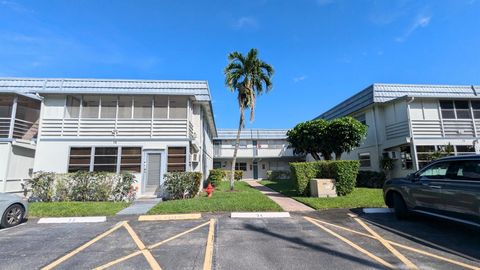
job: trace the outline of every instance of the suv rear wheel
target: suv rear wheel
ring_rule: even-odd
[[[10,206],[9,206],[3,214],[2,218],[0,222],[0,227],[5,228],[11,227],[19,224],[23,221],[23,217],[25,212],[24,207],[19,204],[14,204]]]
[[[408,209],[405,202],[403,198],[399,193],[395,192],[392,197],[393,205],[393,207],[395,211],[395,215],[397,218],[398,219],[404,219],[408,218]]]

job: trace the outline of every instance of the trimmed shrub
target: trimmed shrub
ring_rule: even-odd
[[[292,180],[294,181],[295,188],[299,195],[309,196],[310,192],[309,187],[309,181],[314,178],[331,178],[335,179],[337,193],[340,197],[346,195],[352,192],[354,188],[359,167],[359,162],[352,160],[339,160],[337,161],[328,161],[304,162],[290,163]]]
[[[386,177],[385,173],[381,172],[369,171],[359,171],[358,176],[357,174],[356,185],[357,187],[378,188],[382,188],[384,183],[386,179]]]
[[[238,181],[242,179],[243,175],[243,171],[241,170],[235,170],[234,173],[234,180]],[[223,170],[224,174],[224,179],[225,181],[229,181],[230,180],[230,176],[231,172],[230,170]]]
[[[207,181],[213,186],[218,186],[218,185],[225,177],[224,171],[219,169],[214,169],[210,170],[208,179]]]
[[[287,180],[291,178],[291,174],[290,171],[276,170],[268,170],[266,173],[267,179],[272,180]]]
[[[197,172],[173,172],[165,175],[165,179],[164,184],[165,189],[168,194],[169,199],[182,199],[191,198],[195,197],[198,193],[200,184],[202,178],[202,174]]]
[[[31,179],[26,180],[26,184],[31,190],[31,196],[34,200],[47,202],[51,201],[54,196],[54,192],[55,173],[47,172],[39,172],[34,175],[35,176]]]
[[[132,185],[135,181],[134,177],[131,173],[117,174],[102,172],[88,172],[80,171],[75,173],[63,174],[59,174],[42,172],[36,173],[34,177],[27,182],[27,189],[30,188],[32,192],[30,199],[36,201],[42,201],[46,202],[51,201],[130,201],[134,199],[136,190],[132,189]]]

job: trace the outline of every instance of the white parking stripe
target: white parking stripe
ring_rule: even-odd
[[[94,217],[72,217],[52,218],[41,218],[37,223],[41,224],[54,223],[90,223],[105,222],[106,220],[106,216],[96,216]]]
[[[290,216],[289,212],[232,212],[231,214],[231,218],[289,218]]]

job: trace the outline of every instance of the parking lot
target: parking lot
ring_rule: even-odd
[[[480,269],[480,238],[478,230],[457,224],[421,217],[399,222],[390,214],[360,214],[345,210],[329,210],[306,215],[293,213],[291,218],[251,219],[233,219],[226,215],[203,215],[200,219],[169,221],[138,221],[138,217],[115,218],[103,223],[75,224],[38,224],[33,220],[14,228],[0,231],[0,269],[7,269],[290,269]]]

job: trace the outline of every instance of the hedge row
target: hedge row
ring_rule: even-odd
[[[202,173],[198,172],[174,172],[165,174],[164,178],[165,180],[164,185],[166,193],[165,195],[170,199],[180,199],[193,198],[198,194],[200,187],[201,182],[203,178]]]
[[[335,179],[336,185],[336,191],[339,196],[343,196],[352,192],[356,184],[356,179],[359,168],[359,162],[354,160],[340,160],[338,161],[323,161],[290,163],[291,173],[296,190],[300,195],[309,196],[310,194],[309,185],[309,181],[314,178],[328,178]]]

